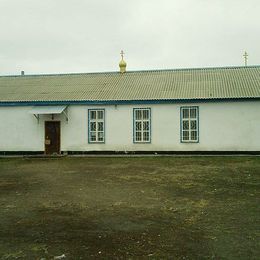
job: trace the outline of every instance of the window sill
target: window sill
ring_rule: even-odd
[[[181,143],[199,143],[199,141],[197,140],[195,141],[181,141]]]

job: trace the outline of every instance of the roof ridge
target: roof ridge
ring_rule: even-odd
[[[125,74],[135,73],[152,72],[168,72],[181,71],[208,70],[227,69],[245,69],[256,68],[260,68],[260,65],[252,65],[248,66],[232,66],[212,67],[205,67],[189,68],[185,68],[165,69],[161,69],[141,70],[131,70],[126,72]],[[50,76],[72,76],[89,75],[112,74],[116,74],[120,75],[122,74],[118,71],[106,71],[102,72],[95,72],[69,73],[57,73],[49,74],[51,73],[45,74],[35,74],[15,75],[0,75],[0,79],[2,77],[32,77],[43,76],[41,77]]]

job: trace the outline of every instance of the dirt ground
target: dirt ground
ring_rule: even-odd
[[[27,159],[0,159],[0,259],[53,259],[58,256],[62,259],[260,259],[259,247],[260,243],[259,237],[260,157],[151,157],[129,158],[85,158]]]

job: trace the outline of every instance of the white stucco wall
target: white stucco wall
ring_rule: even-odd
[[[55,116],[55,120],[61,120],[61,151],[100,151],[104,150],[109,151],[260,151],[260,101],[243,101],[241,102],[224,102],[169,104],[145,105],[125,105],[93,106],[77,105],[69,106],[68,111],[69,121],[66,122],[64,115]],[[39,124],[33,115],[27,113],[32,107],[22,106],[20,107],[0,107],[0,151],[44,151],[44,120],[51,120],[51,116],[41,116]],[[180,143],[180,106],[199,106],[199,143]],[[140,108],[142,107],[151,108],[151,143],[143,144],[133,144],[133,108]],[[105,144],[88,144],[88,124],[87,111],[91,108],[105,108]]]

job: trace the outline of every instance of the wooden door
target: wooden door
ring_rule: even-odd
[[[45,154],[60,154],[60,122],[58,121],[46,121],[45,124]]]

